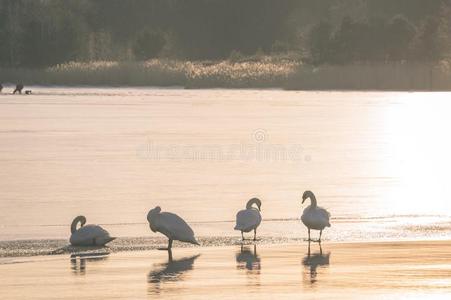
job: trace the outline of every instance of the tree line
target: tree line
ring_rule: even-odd
[[[346,64],[358,62],[435,62],[449,58],[451,49],[450,28],[448,22],[448,18],[444,15],[429,17],[416,26],[402,15],[398,15],[387,21],[378,20],[364,21],[353,20],[348,17],[344,18],[339,26],[335,28],[328,22],[324,21],[314,26],[310,33],[309,47],[310,53],[310,62],[317,64]]]
[[[156,57],[164,57],[191,60],[211,60],[228,58],[232,54],[252,55],[258,52],[268,55],[282,53],[297,53],[302,60],[314,64],[344,64],[371,61],[435,61],[449,58],[451,35],[449,20],[451,16],[451,1],[445,0],[280,0],[66,0],[0,0],[0,67],[15,67],[39,68],[71,61],[115,60],[144,60]]]

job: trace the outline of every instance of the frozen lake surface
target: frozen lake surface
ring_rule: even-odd
[[[70,232],[70,222],[79,214],[85,215],[90,223],[101,224],[116,237],[159,237],[149,230],[146,219],[148,210],[158,205],[185,218],[199,236],[214,243],[222,237],[238,237],[240,233],[233,231],[235,214],[252,196],[262,199],[263,222],[257,234],[267,239],[282,240],[306,237],[306,230],[299,220],[302,211],[301,198],[303,191],[309,189],[315,193],[320,206],[326,207],[332,214],[332,227],[324,233],[324,239],[336,241],[442,239],[451,237],[451,191],[449,182],[451,167],[449,130],[451,126],[449,93],[362,92],[302,92],[271,90],[194,90],[172,89],[60,88],[33,87],[33,96],[0,94],[0,240],[49,239],[68,239]]]

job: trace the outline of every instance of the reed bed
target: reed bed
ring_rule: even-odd
[[[143,62],[111,62],[107,61],[89,62],[72,62],[40,70],[18,69],[0,69],[0,79],[4,82],[23,82],[28,85],[63,85],[67,86],[80,85],[129,86],[182,86],[188,88],[208,88],[223,87],[227,88],[274,87],[281,87],[298,66],[298,62],[276,60],[269,58],[264,58],[257,61],[245,61],[233,62],[229,60],[219,61],[198,61],[200,62],[155,59]]]
[[[188,88],[281,88],[299,90],[451,90],[451,64],[445,61],[437,64],[418,64],[397,63],[338,65],[327,65],[318,67],[302,63],[298,60],[265,56],[251,59],[212,61],[186,61],[163,59],[155,59],[143,62],[116,62],[108,61],[86,62],[72,62],[43,69],[32,70],[28,69],[0,69],[0,81],[4,83],[13,83],[22,82],[26,85],[99,86],[178,86]]]

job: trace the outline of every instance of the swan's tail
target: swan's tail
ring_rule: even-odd
[[[245,227],[244,226],[240,224],[236,224],[236,227],[235,225],[234,230],[236,230],[243,231]]]
[[[104,245],[116,239],[116,237],[108,237],[106,238],[102,241],[103,245]]]
[[[200,246],[200,244],[194,237],[190,242],[190,243]]]

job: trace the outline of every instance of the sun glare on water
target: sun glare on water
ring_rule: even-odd
[[[450,170],[451,166],[451,141],[449,137],[449,130],[451,126],[451,105],[449,93],[404,93],[396,96],[394,105],[386,106],[383,119],[387,142],[386,150],[388,158],[384,164],[384,168],[399,179],[399,187],[392,191],[387,196],[386,200],[394,211],[409,214],[420,214],[451,215],[451,209]]]

